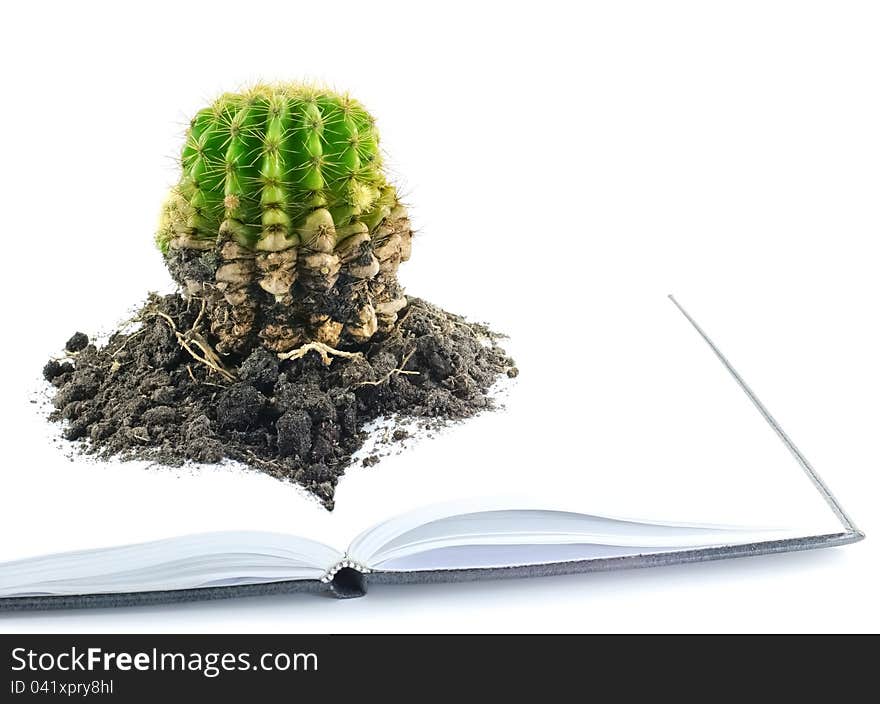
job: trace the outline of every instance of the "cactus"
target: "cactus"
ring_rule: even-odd
[[[240,94],[225,94],[193,117],[181,155],[181,179],[164,204],[156,241],[184,292],[205,298],[218,351],[224,354],[247,352],[256,343],[281,353],[311,341],[332,345],[361,346],[378,331],[391,329],[405,301],[395,275],[399,263],[409,258],[412,233],[405,208],[400,203],[395,189],[385,178],[374,119],[351,97],[300,84],[256,86]]]

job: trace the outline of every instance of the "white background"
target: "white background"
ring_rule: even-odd
[[[582,356],[588,365],[609,343],[590,324],[635,290],[653,300],[673,291],[693,309],[820,471],[868,535],[866,542],[838,550],[644,571],[512,582],[373,589],[368,598],[347,602],[298,596],[159,608],[0,616],[0,630],[360,631],[877,630],[880,558],[875,543],[878,494],[878,257],[880,130],[878,11],[869,3],[422,3],[152,3],[134,6],[82,2],[10,5],[1,30],[4,227],[2,413],[9,448],[0,469],[0,509],[15,517],[30,500],[36,522],[45,520],[32,486],[43,486],[47,503],[88,501],[33,458],[59,451],[16,443],[34,412],[27,402],[44,358],[75,329],[95,330],[168,280],[151,238],[163,192],[176,180],[174,160],[188,117],[216,94],[257,79],[313,78],[352,92],[378,117],[384,147],[419,231],[412,259],[401,272],[409,291],[511,333],[523,371],[522,389],[540,379],[543,401],[556,404],[539,432],[562,439],[593,411],[571,390],[590,390],[557,371],[557,359]],[[480,432],[463,427],[437,443],[477,467],[491,456]],[[9,547],[28,537],[29,525],[0,519]],[[428,442],[391,461],[417,463],[434,452]],[[160,525],[173,499],[151,506]],[[143,494],[132,490],[127,500],[144,510]],[[472,428],[499,428],[500,414]]]

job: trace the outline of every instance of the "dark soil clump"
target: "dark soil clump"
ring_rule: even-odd
[[[80,351],[87,347],[89,340],[88,336],[81,332],[75,332],[65,344],[65,350],[70,353],[75,353]]]
[[[204,351],[209,342],[200,334],[203,312],[199,300],[173,295],[151,297],[137,316],[138,330],[117,332],[99,349],[79,332],[67,342],[70,361],[50,360],[43,369],[43,375],[56,389],[51,420],[64,421],[63,437],[82,442],[86,453],[149,461],[177,467],[188,461],[217,463],[228,457],[281,479],[295,481],[317,496],[327,509],[332,509],[336,484],[367,437],[363,427],[380,417],[396,418],[401,427],[391,433],[395,442],[410,437],[403,426],[408,419],[430,419],[432,425],[465,418],[494,407],[488,390],[501,375],[516,375],[514,363],[497,344],[498,334],[412,297],[394,329],[387,335],[375,337],[361,353],[349,357],[330,354],[328,365],[316,350],[286,361],[260,347],[244,359],[221,362]],[[379,458],[374,454],[362,461],[363,466],[375,465]]]

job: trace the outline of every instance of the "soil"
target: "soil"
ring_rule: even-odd
[[[261,347],[237,363],[221,362],[202,335],[204,309],[198,299],[172,295],[150,297],[133,321],[141,326],[124,325],[100,348],[79,331],[66,343],[67,358],[49,361],[42,372],[55,389],[51,419],[63,423],[63,437],[80,443],[82,451],[99,456],[143,460],[176,467],[188,462],[217,463],[230,458],[275,477],[302,485],[332,511],[336,484],[367,439],[366,425],[380,418],[388,418],[387,442],[398,443],[409,438],[413,421],[431,429],[496,407],[490,389],[502,375],[517,376],[515,364],[498,344],[499,334],[412,297],[393,330],[352,355],[309,350],[299,358],[285,360]],[[360,462],[365,468],[377,464],[383,452],[374,452]]]

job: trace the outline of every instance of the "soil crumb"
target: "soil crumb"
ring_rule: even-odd
[[[134,319],[141,327],[123,326],[100,348],[79,331],[66,344],[70,359],[48,361],[42,375],[56,388],[50,419],[63,423],[63,437],[80,442],[83,452],[107,458],[138,459],[176,467],[190,461],[209,464],[234,459],[279,479],[296,482],[315,495],[329,511],[333,509],[336,484],[367,437],[364,427],[378,418],[390,419],[394,441],[405,440],[414,419],[432,429],[496,407],[489,389],[501,376],[516,376],[515,363],[498,344],[499,334],[412,297],[395,328],[381,339],[375,337],[361,353],[350,357],[330,355],[328,365],[317,350],[296,359],[284,360],[260,347],[236,365],[220,363],[200,333],[203,310],[198,299],[152,295]],[[367,468],[380,459],[374,454],[360,463]]]
[[[88,336],[81,332],[75,332],[65,344],[65,350],[70,353],[78,352],[86,348],[89,342]]]

